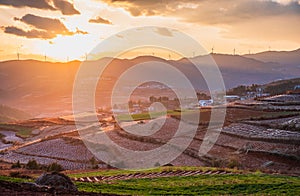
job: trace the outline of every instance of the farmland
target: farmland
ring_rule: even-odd
[[[175,135],[181,119],[185,114],[187,118],[195,114],[196,110],[188,110],[181,113],[177,111],[169,111],[163,120],[160,113],[155,114],[136,114],[132,116],[136,121],[128,122],[128,114],[119,117],[125,127],[117,126],[110,113],[102,113],[98,115],[99,121],[102,131],[95,131],[93,126],[77,131],[72,117],[68,116],[57,118],[44,118],[1,124],[2,141],[6,142],[5,131],[15,133],[15,137],[19,138],[16,142],[10,143],[1,152],[2,169],[0,175],[10,176],[12,173],[21,176],[29,176],[29,179],[33,179],[43,172],[41,169],[33,171],[25,167],[29,161],[34,160],[39,164],[45,166],[55,163],[61,165],[64,171],[73,181],[80,191],[116,194],[138,194],[142,195],[163,194],[263,194],[276,195],[280,194],[297,195],[299,191],[300,159],[300,141],[299,122],[300,114],[297,109],[289,111],[271,108],[272,102],[258,102],[232,104],[227,107],[225,121],[221,131],[214,144],[207,154],[199,156],[198,151],[203,142],[211,141],[205,137],[208,130],[208,123],[211,117],[211,108],[201,108],[199,122],[192,125],[197,127],[196,132],[190,143],[181,154],[170,161],[167,167],[158,161],[155,165],[156,169],[137,171],[129,171],[116,169],[110,170],[111,166],[93,154],[84,142],[90,142],[105,133],[113,142],[124,148],[136,151],[146,151],[153,150],[166,143]],[[150,135],[135,135],[126,131],[126,126],[137,130],[142,126],[159,130]],[[11,169],[10,165],[20,161],[21,168]],[[26,130],[26,137],[17,137]],[[275,102],[276,107],[287,107],[286,104],[282,106]],[[85,114],[81,123],[85,123]],[[6,181],[12,178],[3,177]],[[222,111],[222,107],[215,110]],[[163,121],[163,126],[158,125]],[[188,124],[191,122],[182,122]]]
[[[187,194],[194,195],[198,194],[205,195],[222,195],[228,194],[232,195],[237,194],[265,194],[276,195],[280,194],[295,195],[299,195],[299,178],[294,177],[274,176],[264,175],[251,174],[247,175],[208,175],[190,176],[170,177],[150,179],[137,179],[114,181],[111,183],[102,183],[98,184],[86,183],[76,183],[80,190],[91,191],[100,191],[103,193],[122,194],[154,195],[163,195],[170,194],[174,195]]]
[[[248,194],[285,195],[299,195],[300,179],[297,177],[263,174],[259,172],[254,173],[236,170],[224,169],[226,170],[218,170],[213,168],[193,167],[166,167],[143,171],[134,171],[110,170],[87,172],[80,172],[70,171],[67,175],[74,179],[78,178],[91,179],[95,179],[91,176],[98,176],[98,180],[102,175],[104,179],[97,182],[87,181],[85,182],[75,181],[76,186],[78,187],[79,191],[92,192],[106,194],[135,195],[164,195],[168,194],[177,195],[183,194],[198,195],[225,195]],[[0,180],[16,182],[29,182],[32,180],[0,176]],[[138,175],[143,176],[145,177],[138,177]]]
[[[300,137],[299,132],[292,129],[299,116],[297,111],[282,112],[282,111],[257,109],[258,105],[253,106],[245,105],[242,107],[239,105],[227,108],[225,124],[221,133],[217,139],[214,145],[207,155],[200,157],[197,152],[204,139],[210,117],[210,112],[209,108],[201,110],[198,128],[193,140],[184,152],[169,163],[175,166],[203,166],[238,167],[242,169],[257,169],[277,171],[285,173],[299,173],[300,169],[298,165],[300,148],[299,145]],[[4,151],[1,160],[13,163],[17,161],[25,163],[32,159],[36,160],[41,164],[48,164],[55,162],[60,164],[66,169],[86,169],[91,167],[90,160],[95,157],[99,167],[104,168],[108,166],[92,154],[80,139],[80,133],[77,132],[72,119],[47,118],[45,119],[37,119],[11,124],[2,124],[2,130],[10,130],[18,132],[25,130],[31,130],[30,134],[21,142]],[[101,121],[106,133],[112,141],[125,148],[133,150],[142,151],[154,149],[168,142],[175,134],[180,121],[181,115],[193,115],[193,111],[186,111],[181,114],[178,112],[169,112],[164,124],[160,130],[149,136],[137,136],[125,131],[121,128],[112,126],[115,122],[109,116],[109,114],[104,114]],[[139,127],[138,123],[142,116],[146,126],[158,126],[156,122],[158,119],[150,119],[142,114],[136,122],[128,125],[134,127]],[[266,168],[262,166],[269,161],[273,163]]]

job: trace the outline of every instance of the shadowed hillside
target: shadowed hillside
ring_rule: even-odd
[[[27,113],[20,110],[3,105],[0,105],[0,122],[6,122],[18,120],[25,120],[31,118],[31,115]]]
[[[0,103],[20,109],[36,116],[53,116],[63,114],[71,113],[72,109],[72,93],[74,81],[77,71],[81,63],[80,61],[74,61],[66,63],[58,63],[44,62],[32,60],[24,60],[20,61],[12,61],[0,62]],[[268,52],[249,56],[252,58],[247,58],[247,56],[216,54],[211,55],[219,67],[224,79],[225,84],[227,89],[240,85],[263,84],[278,80],[294,78],[300,76],[300,71],[299,67],[291,63],[291,59],[299,59],[299,50],[290,52]],[[100,79],[101,85],[97,86],[96,99],[97,105],[104,105],[110,100],[111,90],[116,81],[125,70],[137,64],[145,62],[154,62],[167,63],[174,66],[187,76],[197,91],[206,90],[207,86],[199,71],[192,64],[189,59],[184,58],[176,61],[172,60],[167,60],[151,56],[142,56],[132,59],[118,59],[104,58],[97,61],[89,61],[84,64],[88,66],[98,65],[102,66],[109,62],[109,66],[105,69],[103,74]],[[265,62],[255,59],[263,55],[266,58],[273,58],[273,53],[279,58],[274,58],[274,62]],[[192,61],[205,62],[209,56],[198,56],[190,60]],[[167,73],[167,69],[161,67],[160,71]],[[281,58],[281,56],[286,56],[289,58]],[[288,66],[285,64],[292,64]]]
[[[244,57],[251,58],[265,62],[275,62],[279,63],[283,65],[289,66],[293,66],[299,69],[300,67],[300,49],[296,49],[298,50],[290,51],[268,51],[255,54],[245,55],[244,56]]]

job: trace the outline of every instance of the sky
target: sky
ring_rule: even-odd
[[[19,59],[32,59],[43,60],[52,61],[84,60],[87,54],[101,42],[111,36],[130,28],[146,26],[158,26],[158,33],[168,36],[168,31],[163,31],[164,27],[178,30],[188,35],[200,43],[209,54],[214,47],[214,52],[232,54],[234,49],[236,54],[245,54],[271,50],[294,50],[300,47],[300,0],[178,0],[59,0],[0,0],[0,61],[17,59],[17,53],[21,54]],[[155,52],[163,57],[167,54],[159,50]],[[153,51],[145,50],[143,54],[153,54]],[[137,54],[142,54],[140,50]]]

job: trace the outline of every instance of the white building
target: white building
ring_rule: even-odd
[[[213,100],[211,99],[209,100],[199,100],[199,104],[201,107],[206,106],[211,106],[213,104]]]
[[[238,100],[240,100],[240,96],[236,95],[227,95],[223,97],[226,99],[226,102],[230,102]]]

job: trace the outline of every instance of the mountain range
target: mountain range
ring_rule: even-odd
[[[65,113],[70,113],[72,106],[72,93],[73,85],[77,70],[81,64],[80,60],[65,63],[59,62],[55,63],[32,60],[8,61],[0,62],[0,104],[3,104],[26,111],[34,116],[44,116],[55,115]],[[218,66],[221,72],[227,89],[240,85],[262,84],[285,79],[296,78],[300,76],[300,49],[292,51],[270,51],[254,54],[244,55],[210,54]],[[101,78],[105,82],[97,87],[96,98],[102,102],[106,102],[109,97],[110,91],[118,77],[127,69],[139,63],[145,62],[162,63],[167,63],[177,68],[187,76],[197,91],[206,90],[207,86],[202,77],[193,66],[190,61],[205,59],[208,55],[194,57],[190,59],[168,60],[152,56],[142,56],[131,59],[117,59],[105,58],[95,61],[88,61],[87,64],[102,64],[111,61]],[[160,68],[163,72],[164,67]]]

